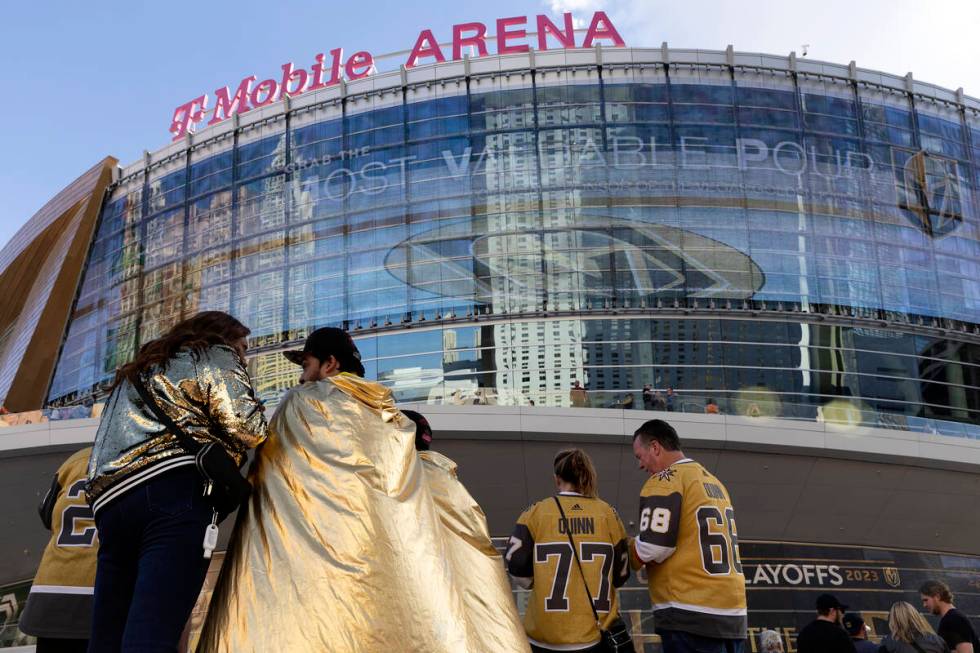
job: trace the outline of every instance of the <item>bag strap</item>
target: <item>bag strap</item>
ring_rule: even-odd
[[[590,590],[576,549],[575,544],[570,532],[570,524],[566,517],[561,504],[557,496],[554,496],[561,518],[565,525],[566,534],[582,579],[584,585],[587,593],[586,597],[595,619],[597,627],[601,633],[602,631],[600,619],[592,600],[592,595]]]
[[[132,384],[137,391],[146,406],[153,414],[160,423],[164,425],[169,432],[176,437],[181,447],[191,454],[196,456],[203,446],[195,441],[167,415],[151,395],[143,382],[142,378],[137,372],[136,379]]]

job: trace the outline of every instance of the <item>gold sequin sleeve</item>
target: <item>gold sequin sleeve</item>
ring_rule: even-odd
[[[242,453],[261,444],[267,437],[267,424],[260,403],[256,397],[246,368],[235,352],[227,348],[211,348],[198,365],[197,381],[208,404],[208,411],[216,427],[212,433],[213,437],[219,439],[227,450],[237,453]]]

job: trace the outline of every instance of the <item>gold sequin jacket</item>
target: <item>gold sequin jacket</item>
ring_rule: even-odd
[[[258,445],[266,438],[267,425],[244,364],[232,348],[216,344],[201,352],[182,350],[163,367],[153,367],[142,376],[147,389],[170,418],[195,440],[202,443],[217,441],[241,464],[247,450]],[[194,457],[186,452],[144,404],[135,388],[128,380],[120,383],[110,395],[98,430],[88,468],[87,498],[95,513],[108,502],[152,477],[177,467],[194,464]]]

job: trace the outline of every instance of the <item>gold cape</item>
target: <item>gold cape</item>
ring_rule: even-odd
[[[497,553],[489,546],[483,514],[448,469],[453,463],[440,456],[439,464],[423,465],[414,448],[414,424],[398,411],[387,387],[344,374],[291,389],[270,422],[269,438],[257,454],[249,475],[254,487],[247,511],[239,519],[212,599],[198,647],[198,652],[332,652],[343,653],[527,651],[528,647]]]
[[[509,580],[506,574],[502,556],[492,545],[484,512],[457,478],[457,464],[439,452],[425,451],[420,453],[427,484],[432,495],[441,521],[457,587],[462,592],[469,643],[466,651],[530,651],[523,625],[517,612]]]

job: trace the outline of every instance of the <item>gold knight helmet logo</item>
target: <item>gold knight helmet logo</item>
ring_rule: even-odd
[[[941,237],[955,230],[963,220],[962,209],[962,194],[960,186],[960,172],[956,161],[920,150],[907,158],[904,163],[895,167],[901,176],[897,181],[900,208],[905,209],[910,213],[909,220],[914,219],[918,227],[930,237]],[[896,151],[892,150],[895,158]]]
[[[888,585],[894,588],[898,588],[901,583],[900,575],[898,569],[894,567],[886,567],[882,570],[885,581]]]

